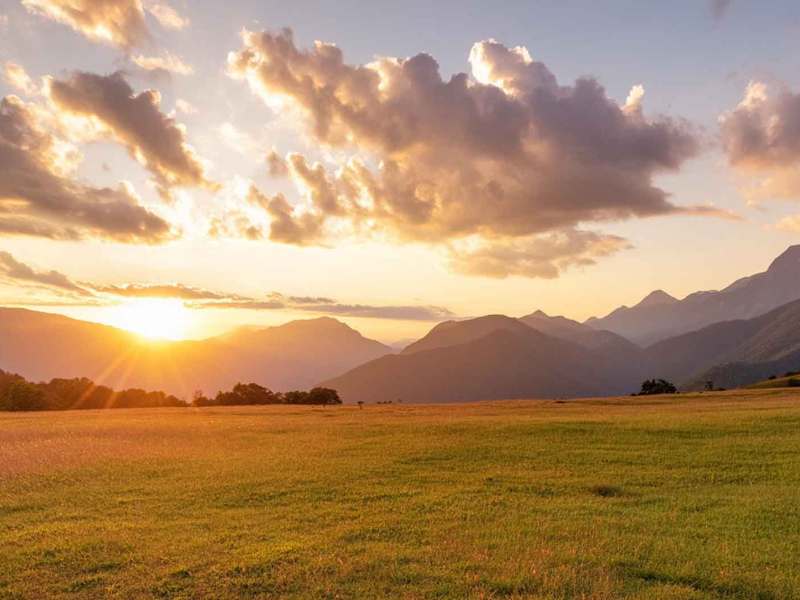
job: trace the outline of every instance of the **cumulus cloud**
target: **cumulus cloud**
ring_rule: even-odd
[[[160,56],[153,56],[137,55],[132,58],[133,62],[142,69],[150,71],[161,71],[183,75],[189,75],[193,73],[193,68],[179,57],[168,52]]]
[[[569,230],[561,232],[508,240],[483,242],[474,247],[455,247],[450,249],[450,261],[455,271],[463,274],[502,278],[515,275],[524,277],[552,279],[557,277],[565,270],[572,267],[594,265],[598,258],[605,257],[622,250],[630,248],[630,244],[622,237],[581,230]]]
[[[267,169],[270,176],[277,177],[284,177],[288,175],[288,166],[286,160],[282,157],[273,149],[267,156]]]
[[[274,33],[243,32],[243,47],[227,58],[230,75],[247,81],[254,92],[268,100],[275,97],[292,102],[306,118],[312,135],[320,143],[352,156],[332,174],[319,165],[310,165],[303,156],[289,155],[289,173],[306,195],[309,207],[303,218],[313,217],[313,236],[285,235],[285,241],[319,239],[328,219],[342,220],[361,231],[382,231],[405,240],[444,243],[472,236],[512,240],[537,234],[568,234],[581,224],[649,216],[681,214],[694,210],[672,204],[667,193],[652,182],[655,175],[677,169],[699,149],[689,124],[665,117],[647,118],[642,109],[643,87],[634,87],[625,106],[614,102],[596,80],[582,77],[572,85],[561,85],[545,65],[532,59],[526,48],[509,48],[491,39],[476,43],[470,53],[471,76],[462,72],[443,80],[436,60],[424,53],[406,59],[381,58],[367,65],[349,65],[336,45],[318,42],[309,50],[297,48],[290,29]],[[298,221],[277,201],[273,209],[282,229],[291,231]]]
[[[154,16],[161,26],[172,29],[183,29],[190,22],[167,4],[159,2],[148,2],[146,6],[139,0],[22,0],[23,5],[31,12],[64,24],[81,34],[91,41],[109,43],[128,51],[149,41],[151,36],[146,23],[145,10]]]
[[[141,44],[150,39],[145,20],[145,15],[141,0],[23,0],[23,5],[30,11],[69,26],[92,41],[106,42],[127,49]]]
[[[53,289],[60,292],[66,292],[83,296],[92,296],[91,292],[76,284],[65,275],[55,270],[45,271],[37,271],[25,264],[16,260],[10,253],[0,250],[0,277],[15,283],[32,284]]]
[[[116,188],[94,187],[74,179],[73,172],[80,156],[75,149],[42,126],[33,107],[14,96],[7,96],[0,101],[0,188],[0,233],[7,235],[35,235],[56,239],[72,239],[86,236],[107,238],[119,241],[157,243],[173,237],[170,226],[165,220],[141,206],[130,184],[123,182]]]
[[[57,109],[72,115],[86,118],[97,124],[109,136],[125,146],[133,157],[152,173],[162,195],[170,197],[170,188],[176,186],[201,186],[214,189],[216,185],[207,179],[202,163],[186,140],[186,128],[160,110],[161,97],[157,90],[149,90],[136,94],[120,72],[105,76],[77,71],[66,80],[48,79],[48,95]]]
[[[4,77],[9,84],[24,94],[29,95],[37,94],[38,89],[35,83],[22,66],[11,61],[7,61],[4,65]]]
[[[742,174],[755,178],[755,183],[747,190],[753,200],[765,198],[800,198],[800,94],[784,88],[772,94],[766,83],[750,82],[740,103],[732,110],[722,115],[720,121],[723,146],[730,164]]]
[[[298,245],[302,246],[318,243],[323,236],[323,228],[324,216],[318,212],[305,211],[301,208],[293,207],[287,200],[283,194],[277,194],[271,197],[264,194],[252,185],[247,196],[249,202],[262,208],[269,216],[271,220],[270,224],[269,239],[276,242]]]

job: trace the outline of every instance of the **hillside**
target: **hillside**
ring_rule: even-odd
[[[608,352],[634,355],[640,350],[638,346],[621,336],[610,331],[597,329],[562,316],[550,316],[540,310],[518,319],[529,326],[548,335],[576,343],[591,350],[602,350]]]
[[[715,386],[733,387],[750,383],[796,368],[800,362],[800,301],[795,301],[754,319],[723,322],[655,344],[645,350],[646,361],[652,371],[658,370],[659,375],[694,387],[707,380],[713,381]]]
[[[327,381],[323,385],[337,389],[346,402],[396,401],[430,403],[466,401],[508,398],[602,395],[630,391],[631,376],[622,365],[602,352],[595,352],[574,343],[544,334],[514,319],[494,315],[466,321],[446,323],[433,328],[430,333],[399,355],[384,356]]]
[[[187,399],[196,389],[212,394],[221,389],[227,389],[240,381],[255,382],[275,390],[304,389],[321,379],[333,376],[364,362],[390,352],[388,347],[367,338],[335,319],[323,318],[291,322],[281,326],[258,329],[244,328],[222,337],[199,341],[153,342],[115,328],[56,315],[20,309],[0,308],[0,368],[20,374],[31,380],[46,380],[55,377],[88,377],[99,383],[113,387],[139,387],[164,390]]]
[[[800,298],[800,245],[794,245],[776,258],[765,272],[742,278],[720,291],[706,291],[693,293],[680,301],[659,290],[650,294],[640,303],[632,307],[620,307],[605,317],[588,319],[585,323],[593,328],[612,331],[641,345],[647,345],[719,322],[757,317],[787,303]]]

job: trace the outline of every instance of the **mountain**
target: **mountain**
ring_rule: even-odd
[[[511,398],[592,396],[630,392],[630,374],[625,367],[604,352],[587,349],[579,344],[545,334],[516,319],[500,315],[490,315],[464,321],[451,321],[437,325],[423,338],[399,354],[381,357],[322,384],[337,389],[346,402],[402,401],[407,402],[437,403]]]
[[[325,318],[295,321],[280,326],[259,329],[243,328],[221,337],[198,341],[153,342],[116,328],[51,314],[21,309],[0,308],[0,369],[18,373],[32,380],[85,376],[112,387],[138,387],[161,390],[186,398],[199,389],[211,394],[241,381],[258,383],[279,391],[309,387],[318,380],[333,376],[391,351],[388,347],[369,339],[335,319]]]
[[[644,354],[651,374],[683,383],[685,387],[695,387],[709,380],[719,387],[732,387],[750,383],[800,367],[800,300],[796,300],[754,319],[728,321],[714,324],[699,330],[662,341],[645,349]]]
[[[629,355],[637,354],[640,348],[625,338],[613,332],[597,329],[562,316],[550,316],[538,309],[537,311],[528,315],[521,317],[519,321],[545,334],[576,343],[591,350],[603,350],[608,352],[623,353]]]
[[[789,248],[770,265],[767,271],[738,280],[721,291],[708,291],[691,294],[682,300],[678,300],[660,290],[650,294],[638,304],[632,307],[620,307],[605,317],[589,319],[586,324],[596,329],[611,331],[641,345],[648,345],[681,334],[697,330],[713,323],[733,320],[754,318],[792,301],[800,298],[800,244]]]
[[[458,345],[473,341],[499,330],[505,330],[513,332],[527,332],[530,328],[518,320],[504,315],[489,315],[461,321],[446,321],[436,325],[426,336],[408,346],[401,353],[406,355],[428,350]]]

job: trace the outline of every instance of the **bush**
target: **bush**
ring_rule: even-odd
[[[638,395],[648,395],[669,394],[673,394],[677,393],[677,389],[675,385],[663,379],[653,379],[642,382],[641,389]]]

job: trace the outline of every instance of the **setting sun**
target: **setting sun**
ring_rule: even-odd
[[[179,340],[185,338],[190,325],[191,317],[190,312],[181,300],[171,299],[136,299],[124,303],[112,309],[111,314],[108,319],[109,324],[113,325],[152,339],[160,339]]]

